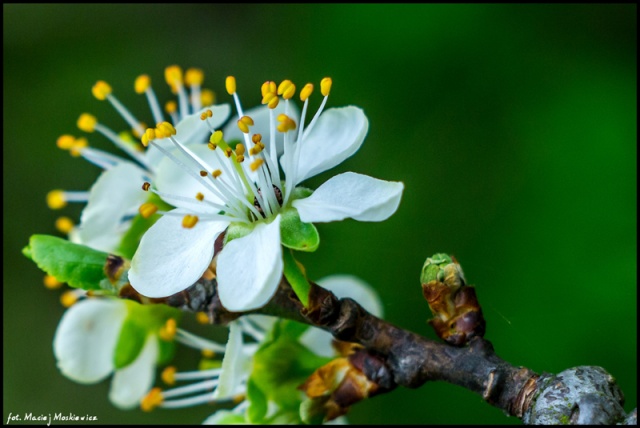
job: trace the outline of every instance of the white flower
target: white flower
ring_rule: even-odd
[[[149,198],[142,190],[141,183],[154,179],[159,163],[164,157],[161,150],[172,147],[170,140],[158,141],[157,145],[146,150],[126,132],[118,134],[89,114],[83,113],[78,120],[78,127],[85,132],[93,133],[97,131],[126,153],[134,162],[88,146],[87,139],[64,135],[59,138],[57,144],[61,149],[68,150],[75,156],[81,156],[104,169],[95,183],[88,192],[68,192],[57,190],[51,191],[47,197],[50,208],[61,208],[68,202],[87,202],[77,227],[66,226],[61,230],[69,234],[70,240],[102,251],[111,252],[116,250],[124,234],[128,230],[131,218],[138,212],[138,207]],[[183,79],[181,68],[171,65],[165,71],[166,81],[178,95],[179,109],[174,101],[167,103],[167,112],[188,146],[205,143],[209,129],[200,119],[201,114],[208,109],[214,113],[211,121],[214,126],[219,126],[227,120],[231,109],[227,104],[201,108],[203,100],[209,105],[213,101],[210,94],[201,91],[203,76],[199,69],[189,69]],[[144,126],[112,93],[111,87],[105,81],[98,81],[91,90],[98,100],[108,100],[138,136],[143,134]],[[135,89],[139,94],[144,93],[148,99],[154,121],[159,123],[165,120],[148,76],[143,75],[136,78]],[[186,92],[185,83],[190,89],[190,95]]]
[[[147,335],[143,348],[133,362],[120,369],[115,369],[114,354],[123,325],[128,314],[127,304],[123,300],[90,298],[81,301],[70,307],[62,317],[55,334],[53,345],[58,367],[65,376],[79,383],[90,384],[99,382],[114,373],[109,396],[112,403],[121,408],[132,408],[136,406],[152,386],[155,375],[155,366],[158,355],[158,337],[153,334]]]
[[[129,278],[133,287],[141,294],[151,297],[164,297],[181,291],[193,284],[209,268],[214,252],[214,242],[230,225],[236,226],[234,239],[227,241],[216,262],[218,290],[222,304],[230,311],[246,311],[264,306],[275,292],[283,272],[282,245],[300,250],[284,239],[284,234],[304,223],[337,221],[349,218],[364,221],[382,221],[394,213],[398,206],[403,188],[403,183],[385,181],[350,172],[340,174],[328,180],[313,193],[295,187],[304,180],[336,166],[358,150],[368,130],[368,120],[361,109],[351,106],[323,111],[331,84],[330,78],[320,83],[324,99],[318,111],[305,129],[305,117],[312,85],[306,85],[300,93],[304,103],[299,123],[295,122],[289,100],[296,89],[290,81],[284,81],[277,89],[274,82],[266,82],[262,87],[264,107],[252,111],[257,120],[244,114],[235,90],[235,80],[229,76],[226,89],[234,98],[239,118],[237,124],[244,142],[231,149],[220,130],[212,133],[209,146],[185,147],[180,131],[165,125],[147,131],[146,138],[152,146],[157,144],[153,137],[169,138],[176,147],[159,166],[153,191],[178,208],[165,213],[144,235],[132,262]],[[284,153],[279,157],[277,147],[281,139]],[[259,128],[257,134],[249,129],[253,126]],[[279,104],[279,93],[286,101]]]

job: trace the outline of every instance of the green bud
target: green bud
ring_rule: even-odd
[[[421,276],[421,284],[427,284],[433,281],[443,282],[450,286],[454,286],[458,287],[465,284],[464,274],[459,264],[447,254],[441,253],[437,253],[431,257],[427,258],[423,266]]]

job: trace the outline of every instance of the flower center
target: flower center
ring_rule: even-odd
[[[283,196],[281,191],[274,183],[273,188],[273,190],[276,197],[277,202],[281,208],[283,201]],[[266,217],[262,208],[259,202],[258,201],[257,197],[254,197],[254,205],[259,212],[264,216],[262,217]],[[259,189],[257,191],[259,195],[262,195],[261,188],[257,188]]]

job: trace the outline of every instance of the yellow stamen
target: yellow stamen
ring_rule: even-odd
[[[249,126],[253,126],[254,122],[252,118],[248,116],[244,116],[239,119],[237,123],[240,130],[244,133],[248,133],[249,131]]]
[[[222,173],[223,172],[219,169],[217,169],[212,172],[212,176],[215,178],[218,178]]]
[[[236,82],[235,77],[229,75],[226,79],[225,83],[226,89],[229,95],[233,95],[236,91]]]
[[[56,229],[61,232],[67,234],[73,230],[74,226],[74,224],[72,220],[68,217],[63,216],[56,219],[55,224]]]
[[[283,113],[279,115],[278,114],[277,120],[281,123],[277,126],[277,130],[284,133],[289,131],[292,130],[296,129],[296,122],[285,114]]]
[[[210,143],[217,145],[221,141],[223,136],[223,132],[219,130],[218,130],[213,133],[212,134],[209,141],[210,141]]]
[[[76,157],[80,156],[82,151],[81,149],[84,148],[88,147],[88,141],[84,138],[80,138],[76,139],[73,146],[70,150],[70,154],[75,157]]]
[[[154,140],[156,137],[156,130],[153,128],[147,128],[141,139],[143,146],[147,147],[150,141]]]
[[[255,159],[250,165],[250,169],[255,172],[264,162],[262,159]]]
[[[321,92],[323,96],[328,96],[330,92],[332,84],[332,79],[328,77],[322,79],[321,84]]]
[[[154,204],[150,202],[146,202],[148,203],[143,203],[139,208],[139,212],[141,216],[145,219],[150,217],[158,211],[158,207]]]
[[[215,275],[213,271],[209,268],[207,268],[203,274],[202,277],[203,278],[206,280],[213,280],[215,277]]]
[[[198,323],[205,325],[209,324],[209,316],[204,312],[197,312],[196,315],[196,319]]]
[[[145,92],[150,86],[151,84],[151,80],[149,76],[144,74],[137,77],[134,84],[134,89],[136,93],[141,94]]]
[[[57,280],[54,276],[50,275],[45,275],[43,282],[46,288],[52,290],[57,289],[61,287],[63,283]]]
[[[185,83],[188,85],[202,85],[204,78],[204,74],[202,70],[197,68],[190,68],[186,70],[185,77]]]
[[[264,96],[268,93],[276,93],[277,91],[276,83],[273,81],[267,81],[261,86],[261,90],[262,96]]]
[[[176,131],[177,132],[171,123],[165,121],[160,123],[156,126],[156,138],[166,138],[171,136],[172,135],[176,135]]]
[[[60,209],[67,205],[67,202],[65,198],[64,191],[55,189],[49,192],[46,197],[47,201],[47,205],[48,205],[50,209]]]
[[[165,105],[165,110],[168,114],[172,114],[176,112],[177,110],[177,104],[176,102],[172,100],[173,101],[168,101]]]
[[[138,130],[138,128],[133,128],[135,129],[131,129],[131,132],[135,138],[140,138],[141,136],[141,135]],[[140,129],[144,129],[148,128],[147,124],[144,122],[139,122],[139,125]],[[120,135],[122,139],[122,135],[124,132],[120,134]]]
[[[201,103],[204,107],[205,106],[213,105],[215,101],[215,94],[212,90],[208,89],[203,89],[201,92]]]
[[[201,177],[206,177],[208,174],[208,172],[204,170],[200,170],[200,172],[199,172]]]
[[[229,158],[230,158],[233,152],[231,148],[229,147],[224,150],[224,152],[225,156]]]
[[[200,192],[198,192],[195,197],[197,200],[202,201],[204,200],[204,194],[203,194]]]
[[[177,324],[174,318],[169,318],[166,322],[163,327],[161,327],[158,334],[161,339],[167,341],[172,341],[176,335],[177,329]]]
[[[208,148],[211,150],[215,150],[217,149],[217,145],[216,145],[212,143],[208,143]]]
[[[234,404],[238,404],[244,400],[245,399],[245,395],[243,394],[238,394],[233,397],[233,402]]]
[[[236,145],[235,151],[236,155],[243,155],[245,152],[245,146],[242,144],[240,143]]]
[[[164,383],[168,385],[174,385],[175,383],[175,379],[176,367],[174,366],[168,366],[163,370],[161,374],[161,378]]]
[[[182,222],[182,226],[185,228],[193,228],[197,223],[199,219],[198,216],[194,215],[185,215]]]
[[[149,182],[144,182],[142,186],[142,188],[144,191],[148,191],[151,185]]]
[[[103,81],[97,81],[95,85],[92,88],[92,95],[99,100],[105,100],[110,93],[111,95],[112,89],[109,84]]]
[[[262,137],[262,135],[260,134],[254,134],[252,137],[252,141],[255,145],[256,144],[261,141]]]
[[[200,119],[203,121],[207,119],[207,117],[206,113],[203,113],[200,115]]]
[[[306,101],[313,91],[313,84],[309,83],[303,87],[303,88],[300,93],[300,100],[304,102],[305,101]]]
[[[236,160],[238,163],[242,163],[244,160],[244,156],[242,155],[236,155]]]
[[[216,355],[214,351],[209,349],[203,349],[201,352],[202,356],[206,358],[212,358]]]
[[[273,92],[269,92],[265,94],[264,94],[262,99],[261,102],[263,104],[267,104],[273,100],[275,97],[275,99],[279,99],[277,94]]]
[[[205,110],[207,111],[205,112],[208,118],[211,118],[213,114],[212,110],[208,109],[209,110]]]
[[[159,387],[155,387],[141,400],[140,404],[141,410],[146,411],[144,412],[149,412],[160,405],[163,401],[162,391]]]
[[[71,135],[62,135],[57,139],[56,143],[57,147],[63,150],[70,150],[74,145],[76,138]]]
[[[97,121],[96,117],[92,115],[87,113],[83,113],[79,118],[77,122],[78,128],[86,132],[94,132]]]
[[[293,84],[291,80],[285,79],[280,84],[277,89],[277,94],[279,95],[283,95]]]
[[[165,79],[168,85],[173,89],[182,84],[183,80],[183,73],[180,67],[176,65],[172,65],[165,69]]]
[[[260,149],[261,151],[264,150],[265,146],[261,141],[257,142],[256,144]]]
[[[66,308],[70,307],[77,302],[78,298],[76,294],[73,290],[69,290],[65,292],[60,296],[60,301],[62,305]]]

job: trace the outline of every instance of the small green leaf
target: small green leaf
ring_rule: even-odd
[[[283,254],[284,269],[283,269],[285,277],[304,306],[307,307],[309,303],[309,298],[310,286],[304,274],[300,269],[299,265],[294,258],[291,250],[285,250],[281,253]]]
[[[116,346],[114,353],[114,365],[116,369],[119,369],[125,367],[133,362],[141,352],[148,334],[147,331],[130,318],[127,318],[123,324]]]
[[[133,219],[130,227],[123,237],[115,253],[125,258],[131,259],[135,253],[144,234],[161,216],[160,214],[155,214],[146,219],[138,213]],[[147,201],[153,203],[161,210],[168,211],[172,209],[172,206],[163,201],[160,197],[152,193]]]
[[[57,237],[46,235],[33,235],[30,239],[28,246],[23,249],[23,254],[35,262],[40,269],[53,276],[60,281],[68,283],[72,287],[88,290],[101,290],[100,283],[106,277],[104,269],[108,254],[82,245],[72,243],[66,240]]]
[[[257,224],[258,223],[231,223],[228,227],[225,234],[224,241],[225,246],[229,242],[235,239],[241,238],[251,233]]]
[[[255,383],[252,379],[249,379],[247,385],[247,399],[249,402],[249,406],[247,410],[247,419],[253,424],[260,424],[264,419],[267,414],[268,408],[268,401],[265,394]]]
[[[316,227],[311,223],[306,223],[301,221],[298,212],[295,208],[287,208],[280,211],[281,218],[280,229],[282,245],[297,251],[313,252],[318,248],[320,239]]]

